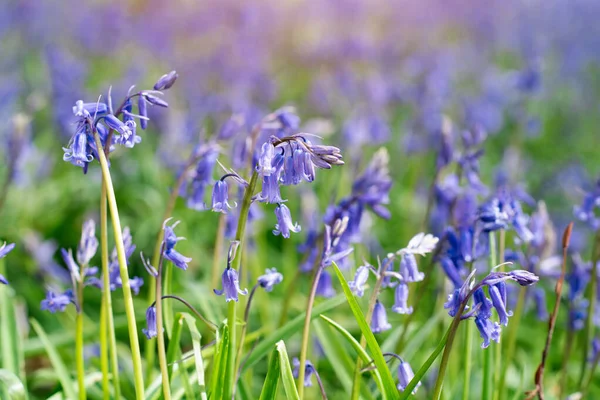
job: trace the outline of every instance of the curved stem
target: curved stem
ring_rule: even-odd
[[[301,346],[300,351],[298,377],[297,381],[299,398],[301,400],[303,399],[304,391],[305,365],[306,363],[310,328],[311,316],[319,280],[323,271],[323,267],[319,266],[316,270],[313,279],[310,293],[307,304],[307,309],[304,322]]]
[[[127,261],[123,242],[122,231],[115,194],[106,156],[103,151],[98,151],[99,159],[102,170],[102,176],[106,187],[108,203],[113,224],[114,234],[124,298],[124,304],[127,318],[132,358],[136,398],[140,400],[144,399],[144,381],[138,337],[137,326],[127,266]],[[103,148],[98,134],[94,131],[94,136],[98,150]]]
[[[76,366],[77,372],[78,392],[80,400],[86,400],[85,374],[84,349],[83,326],[84,328],[83,319],[83,286],[82,282],[77,282],[77,293],[78,309],[76,317]],[[82,275],[83,273],[83,267],[82,269]]]
[[[228,304],[228,313],[227,322],[230,336],[227,360],[227,368],[225,378],[224,398],[228,400],[231,399],[235,382],[236,352],[237,341],[236,322],[236,302],[230,301]],[[235,240],[239,241],[239,247],[232,262],[232,267],[238,272],[240,268],[242,255],[244,248],[244,242],[245,230],[252,199],[258,180],[258,173],[254,170],[249,184],[246,188],[240,210]]]
[[[171,399],[168,367],[164,340],[163,319],[162,296],[158,295],[155,302],[156,313],[157,341],[159,364],[161,373],[162,385],[164,400],[169,400]],[[161,256],[158,266],[158,273],[155,279],[155,293],[160,294],[162,293],[162,279],[163,259]],[[161,249],[160,253],[162,253]]]
[[[110,357],[110,361],[112,372],[112,377],[114,392],[114,398],[120,399],[120,385],[118,361],[114,323],[112,308],[112,294],[110,288],[109,253],[108,248],[108,218],[106,186],[102,183],[101,193],[100,216],[100,227],[101,257],[103,283],[102,302],[102,307],[105,311],[106,325],[106,332],[101,334],[109,339]]]
[[[218,328],[218,326],[214,323],[207,319],[188,302],[182,298],[178,296],[172,295],[164,295],[160,298],[165,299],[173,299],[177,300],[186,306],[194,315],[205,323],[208,327],[210,329],[214,332],[216,332]]]

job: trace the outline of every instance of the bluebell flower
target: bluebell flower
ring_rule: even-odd
[[[246,289],[242,290],[240,289],[239,282],[238,274],[236,270],[228,266],[225,270],[222,276],[222,290],[213,289],[214,293],[220,296],[225,294],[226,302],[233,301],[239,301],[238,294],[245,295],[248,293]]]
[[[163,225],[164,233],[164,249],[163,254],[165,258],[173,263],[174,265],[183,270],[185,270],[188,268],[188,264],[192,259],[188,257],[184,256],[174,249],[177,242],[185,238],[181,237],[177,237],[174,232],[174,229],[178,223],[178,221],[171,226],[166,225],[169,220],[166,220]]]
[[[156,313],[156,309],[154,304],[147,309],[146,316],[146,321],[147,327],[141,330],[147,338],[147,339],[151,339],[157,336],[157,330]]]
[[[500,326],[497,322],[493,322],[488,318],[487,318],[482,315],[478,315],[475,319],[475,323],[480,333],[481,338],[483,339],[482,348],[486,348],[489,346],[491,339],[499,343],[500,337]]]
[[[354,182],[352,188],[352,196],[361,204],[370,208],[375,214],[384,219],[388,219],[390,215],[386,207],[389,202],[389,194],[392,184],[392,180],[389,171],[389,154],[385,148],[380,148],[374,155],[370,162],[363,172]]]
[[[91,219],[83,223],[81,239],[77,249],[77,262],[81,265],[88,265],[90,261],[96,253],[98,246],[99,242],[95,235],[95,221]]]
[[[168,107],[168,103],[160,98],[160,97],[155,96],[151,91],[144,91],[140,92],[140,94],[146,101],[152,105],[155,105],[161,107],[166,108]],[[153,92],[156,93],[161,93],[159,92]]]
[[[533,292],[534,301],[535,303],[536,315],[539,320],[543,321],[547,321],[549,317],[546,302],[545,291],[540,288],[536,288]]]
[[[414,254],[410,253],[404,253],[401,255],[400,268],[400,273],[406,282],[418,282],[424,280],[424,274],[418,270],[417,262]]]
[[[276,172],[276,169],[274,165],[275,149],[272,143],[269,141],[262,144],[261,153],[258,159],[258,162],[256,166],[256,170],[261,176],[266,177]]]
[[[496,198],[492,198],[490,201],[482,205],[479,210],[479,220],[482,224],[482,229],[486,232],[494,231],[502,229],[507,229],[510,220],[509,216],[504,207],[504,203],[500,202],[500,200]]]
[[[439,258],[440,265],[446,274],[446,275],[453,283],[457,287],[461,286],[462,281],[459,270],[454,263],[448,256],[443,256]]]
[[[281,283],[283,279],[283,275],[274,268],[270,269],[266,269],[265,274],[260,276],[258,279],[258,284],[268,292],[271,292],[275,285]]]
[[[276,207],[275,212],[277,219],[277,223],[274,230],[273,229],[273,234],[277,236],[281,234],[285,238],[290,238],[290,232],[297,233],[301,231],[301,226],[297,223],[293,223],[290,211],[288,207],[284,204],[280,204]]]
[[[383,305],[377,300],[374,308],[370,326],[373,333],[380,333],[388,330],[392,328],[391,324],[388,323],[387,317],[387,313],[384,305]]]
[[[448,314],[453,318],[459,310],[461,304],[466,298],[468,294],[472,288],[474,284],[473,278],[477,270],[473,270],[470,274],[465,280],[459,288],[455,289],[453,293],[449,295],[447,302],[444,305],[444,309],[449,309]],[[465,309],[469,308],[467,306]]]
[[[588,224],[589,227],[594,230],[598,230],[600,227],[600,218],[596,216],[595,210],[600,204],[600,180],[597,181],[592,190],[586,193],[580,206],[574,206],[574,214],[577,219]]]
[[[141,118],[140,119],[141,128],[144,130],[147,128],[147,122],[148,124],[147,118],[146,120],[148,114],[147,111],[147,105],[146,101],[143,96],[138,96],[138,112]]]
[[[484,292],[483,288],[480,288],[475,291],[473,295],[474,301],[475,306],[479,308],[478,316],[485,318],[490,318],[492,314],[492,308],[493,304],[486,296]]]
[[[95,103],[84,103],[83,100],[78,100],[75,104],[72,109],[75,116],[80,117],[90,117],[99,116],[108,112],[107,104],[99,102]]]
[[[506,272],[492,272],[481,281],[487,285],[493,285],[499,282],[508,280],[512,280],[516,282],[522,286],[529,286],[539,281],[539,277],[533,273],[529,271],[523,270],[514,270]]]
[[[0,283],[7,285],[9,284],[6,278],[1,274],[0,275]]]
[[[154,86],[154,90],[166,90],[171,88],[175,82],[178,77],[178,74],[174,70],[170,72],[161,76],[157,81]]]
[[[321,274],[320,278],[317,284],[316,295],[327,298],[333,297],[336,293],[333,287],[331,275],[325,269]]]
[[[213,191],[212,198],[212,211],[224,213],[227,213],[227,209],[232,208],[228,201],[228,186],[224,179],[216,181]]]
[[[308,387],[312,386],[312,380],[311,382],[312,375],[316,373],[316,370],[313,365],[309,360],[305,360],[305,368],[304,387]],[[299,375],[300,363],[299,358],[293,357],[293,377],[297,379]]]
[[[412,314],[413,310],[413,307],[407,304],[409,293],[408,286],[405,282],[401,282],[396,286],[395,293],[395,302],[392,307],[392,311],[401,314]]]
[[[364,286],[368,280],[370,270],[370,266],[360,266],[355,273],[354,280],[348,282],[349,287],[356,296],[361,297],[364,295]]]
[[[489,293],[493,306],[496,310],[500,320],[500,324],[507,326],[508,322],[508,317],[512,316],[512,312],[506,310],[507,304],[506,286],[505,282],[499,282],[495,284],[488,286]]]
[[[196,167],[191,175],[192,180],[187,189],[181,194],[185,197],[187,191],[187,207],[197,210],[205,210],[206,206],[203,200],[206,188],[212,183],[212,177],[214,168],[219,154],[219,147],[210,143],[199,147],[195,152],[198,160]]]
[[[93,156],[89,153],[88,144],[88,139],[85,125],[81,125],[78,129],[74,136],[70,140],[68,148],[63,148],[64,153],[63,160],[71,163],[76,166],[83,167],[93,160]]]
[[[132,134],[130,127],[128,126],[112,114],[108,114],[103,117],[104,121],[108,128],[113,130],[127,138]]]
[[[8,246],[5,242],[1,247],[0,245],[0,259],[3,258],[14,249],[15,245],[15,243],[8,244]]]
[[[410,365],[406,361],[401,360],[398,369],[398,379],[399,381],[397,386],[398,390],[403,391],[407,387],[414,377],[414,373]],[[419,381],[412,392],[412,394],[415,394],[420,386],[421,386],[421,382]]]
[[[62,257],[72,277],[76,281],[81,281],[80,269],[79,265],[75,261],[71,249],[67,250],[63,248],[61,252]]]
[[[60,312],[64,312],[66,308],[70,303],[74,302],[74,298],[72,290],[68,290],[61,294],[58,294],[49,289],[46,294],[46,298],[41,301],[41,310],[46,310],[52,313]]]

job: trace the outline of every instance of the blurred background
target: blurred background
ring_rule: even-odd
[[[229,157],[263,116],[286,105],[295,107],[301,131],[316,133],[343,150],[346,165],[333,171],[321,171],[313,187],[285,188],[295,219],[308,228],[330,202],[349,193],[352,179],[381,145],[387,148],[391,157],[390,172],[394,180],[390,206],[392,219],[367,221],[361,256],[374,257],[399,248],[425,225],[427,196],[433,183],[444,123],[450,123],[458,144],[460,131],[480,129],[489,135],[481,162],[482,181],[492,188],[498,180],[509,181],[538,200],[544,200],[559,231],[572,219],[573,207],[593,185],[600,169],[597,164],[600,80],[600,2],[593,0],[491,0],[484,3],[466,0],[386,1],[382,0],[260,1],[75,1],[2,0],[0,10],[0,239],[18,244],[7,260],[10,284],[21,296],[24,316],[39,319],[50,333],[72,324],[72,315],[52,315],[38,310],[46,286],[63,285],[66,272],[57,249],[76,247],[85,218],[99,218],[100,170],[93,164],[87,174],[62,159],[62,151],[75,131],[72,107],[78,99],[93,103],[112,86],[113,99],[122,99],[131,85],[148,89],[162,74],[175,69],[180,77],[165,97],[170,108],[151,111],[150,129],[142,133],[142,143],[131,149],[118,149],[112,156],[112,170],[121,217],[130,228],[138,250],[151,254],[171,188],[193,149],[225,130],[231,139],[222,143],[220,160],[230,166]],[[182,197],[173,215],[182,222],[177,233],[189,239],[179,245],[182,253],[194,258],[186,275],[176,273],[175,291],[212,310],[215,320],[224,315],[221,302],[212,295],[211,263],[219,214],[190,209]],[[295,248],[306,238],[303,232],[286,241],[271,235],[275,220],[271,209],[264,209],[264,218],[252,226],[259,253],[253,262],[283,269],[291,279],[302,256]],[[44,366],[48,365],[39,343],[31,340],[26,348],[30,370],[38,372],[38,393],[52,391],[52,379],[44,380]],[[90,289],[87,312],[92,320],[98,315],[100,294]],[[577,225],[573,250],[584,250],[589,231]],[[131,263],[132,276],[146,274],[136,253]],[[298,299],[304,299],[309,278],[299,282]],[[148,302],[140,296],[140,317]],[[263,308],[262,317],[268,321],[269,310]],[[123,320],[119,332],[126,337]]]

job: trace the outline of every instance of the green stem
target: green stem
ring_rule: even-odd
[[[214,288],[218,287],[221,275],[219,271],[221,264],[221,256],[224,238],[224,233],[226,226],[226,221],[227,215],[220,212],[219,217],[215,245],[213,253],[213,261],[211,277],[212,287]]]
[[[106,187],[108,203],[111,215],[121,279],[124,298],[124,304],[126,312],[132,359],[136,399],[140,400],[144,399],[144,380],[135,314],[128,272],[126,255],[123,242],[122,231],[115,194],[109,169],[107,159],[103,151],[99,151],[98,154],[101,167],[103,180]],[[103,148],[98,134],[94,133],[97,149]]]
[[[304,322],[300,352],[300,360],[297,383],[299,399],[303,400],[304,390],[305,367],[307,356],[310,328],[311,316],[319,280],[324,269],[320,266],[315,270],[310,293],[307,303],[307,309]]]
[[[571,354],[572,350],[572,346],[575,338],[575,332],[569,328],[567,334],[567,339],[565,343],[565,349],[563,353],[563,357],[561,369],[561,374],[559,390],[559,399],[564,398],[564,393],[566,393],[568,388],[568,364]]]
[[[170,387],[170,383],[164,339],[163,324],[163,307],[162,296],[158,295],[155,302],[156,314],[157,336],[158,357],[162,380],[162,385],[164,400],[171,400]],[[155,293],[161,294],[162,290],[161,286],[162,282],[162,258],[159,262],[158,273],[155,279]]]
[[[76,317],[76,341],[75,345],[76,349],[76,366],[77,372],[78,392],[80,400],[86,400],[85,374],[84,351],[84,345],[83,330],[84,326],[83,319],[83,286],[82,282],[77,282],[77,293],[78,311]],[[83,267],[81,272],[83,275]]]
[[[227,368],[225,376],[224,398],[228,400],[231,399],[235,383],[236,351],[237,342],[236,337],[236,302],[230,301],[228,304],[228,314],[227,321],[229,332],[229,346],[227,358]],[[235,240],[239,241],[239,246],[232,263],[232,267],[238,272],[241,264],[241,259],[244,248],[244,238],[246,225],[249,211],[254,193],[258,180],[258,174],[255,170],[252,175],[250,182],[245,191],[241,206]]]
[[[593,322],[595,312],[597,297],[596,293],[597,293],[598,280],[597,275],[598,274],[597,265],[600,260],[600,229],[596,234],[593,247],[591,276],[590,283],[588,287],[589,301],[583,339],[582,358],[579,380],[579,387],[583,385],[587,364],[588,364],[587,359],[589,355],[589,345],[594,336],[595,326]]]
[[[494,366],[493,358],[494,354],[492,350],[483,351],[483,372],[482,399],[492,399],[494,376],[493,366]],[[489,260],[490,270],[497,265],[496,240],[495,232],[489,232],[489,247],[490,251],[489,256]]]
[[[520,287],[516,306],[513,317],[511,319],[511,323],[508,329],[504,359],[498,384],[498,391],[502,399],[505,393],[505,386],[507,370],[513,358],[516,347],[516,341],[518,329],[522,318],[526,296],[526,287]]]
[[[472,365],[472,348],[474,329],[474,324],[468,323],[466,328],[465,345],[465,359],[463,389],[463,393],[462,400],[469,400],[470,390],[470,381]]]
[[[11,336],[7,334],[0,335],[0,354],[3,354],[0,358],[0,364],[2,368],[14,373],[15,374],[19,374],[18,362],[15,357],[14,346]],[[0,329],[4,332],[8,332],[10,326],[15,326],[16,321],[11,317],[15,314],[10,308],[13,303],[8,301],[9,294],[9,288],[2,284],[0,284]],[[5,260],[0,257],[0,274],[6,275]],[[0,395],[4,397],[8,398],[8,388],[1,384],[0,389]]]
[[[495,346],[495,365],[494,369],[495,373],[495,381],[493,382],[497,388],[502,378],[498,372],[502,371],[502,347],[500,343]],[[506,232],[503,228],[499,232],[498,254],[500,265],[498,269],[500,272],[504,272],[505,268],[503,264],[505,260],[505,254]],[[502,393],[498,390],[493,390],[493,400],[499,400]]]
[[[100,325],[99,329],[100,335],[100,361],[102,377],[102,382],[103,400],[110,400],[109,368],[108,343],[107,336],[108,332],[107,325],[107,311],[103,300],[101,304],[100,315]]]
[[[109,253],[108,248],[108,219],[107,198],[106,187],[103,182],[101,190],[100,219],[100,231],[102,274],[103,280],[102,307],[105,311],[106,325],[106,332],[102,335],[109,338],[110,356],[110,360],[112,372],[112,377],[115,399],[120,399],[120,385],[118,360],[115,331],[112,307],[112,294],[110,288]]]

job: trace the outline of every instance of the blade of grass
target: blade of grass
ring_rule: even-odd
[[[264,381],[263,386],[260,397],[260,400],[269,400],[277,398],[277,392],[279,381],[280,371],[280,367],[279,358],[277,354],[277,350],[273,350],[270,358],[268,367],[267,374]]]
[[[274,345],[280,340],[285,340],[289,338],[300,331],[304,323],[305,313],[302,313],[295,318],[265,337],[255,348],[243,365],[242,372],[253,366],[259,361],[268,355]],[[332,298],[327,300],[315,307],[313,309],[311,317],[313,319],[317,317],[321,314],[327,312],[344,303],[344,296],[340,294]]]
[[[182,313],[182,316],[187,324],[191,334],[195,361],[196,370],[197,382],[200,388],[200,398],[203,400],[207,399],[205,382],[203,361],[201,351],[201,335],[196,325],[196,321],[194,317],[187,313]]]
[[[324,315],[319,316],[336,330],[343,335],[345,339],[349,342],[362,360],[365,364],[369,364],[373,361],[366,351],[354,337],[346,330],[343,327]],[[376,382],[382,393],[384,392],[384,386],[382,380],[381,375],[378,369],[374,369],[372,372],[374,376]]]
[[[284,341],[280,340],[276,345],[276,350],[278,354],[282,384],[286,395],[287,399],[295,400],[299,400],[299,397],[288,356],[286,347]]]
[[[229,343],[229,332],[227,324],[222,324],[217,332],[216,347],[216,351],[213,359],[214,361],[213,374],[211,378],[210,393],[211,400],[217,400],[222,398],[223,394],[223,380],[227,367],[227,355]]]
[[[178,358],[179,346],[183,324],[183,317],[181,313],[177,313],[173,322],[173,326],[171,332],[171,338],[168,346],[167,353],[168,373],[170,381],[172,382],[172,378],[174,363]]]
[[[44,345],[49,358],[56,372],[65,394],[68,399],[76,399],[77,397],[71,377],[57,350],[49,339],[44,330],[36,320],[32,319],[30,321],[31,325]]]
[[[6,390],[6,394],[8,399],[17,400],[27,400],[27,393],[24,385],[17,375],[10,371],[5,369],[0,369],[0,381],[4,386]]]
[[[344,293],[356,320],[371,352],[373,356],[373,360],[376,367],[380,372],[384,389],[382,392],[383,398],[398,399],[398,389],[397,389],[380,347],[364,316],[361,309],[352,292],[345,278],[337,265],[333,262],[332,266],[342,286]]]

